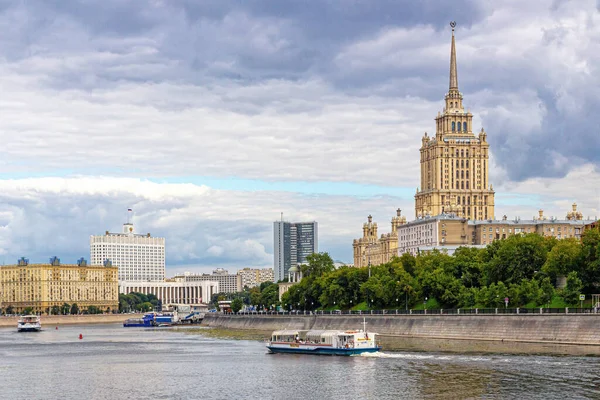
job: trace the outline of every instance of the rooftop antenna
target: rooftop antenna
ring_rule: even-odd
[[[283,212],[281,212],[281,220],[283,223]]]

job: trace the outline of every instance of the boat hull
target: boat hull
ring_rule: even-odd
[[[27,325],[25,326],[20,326],[17,328],[18,332],[37,332],[41,331],[41,325]]]
[[[381,346],[366,348],[348,348],[318,347],[289,347],[267,346],[267,349],[272,353],[301,354],[326,355],[347,356],[356,355],[364,353],[374,353],[381,350]]]

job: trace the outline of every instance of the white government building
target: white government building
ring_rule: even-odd
[[[164,304],[199,304],[203,302],[209,302],[212,294],[220,292],[218,279],[207,279],[189,282],[183,281],[165,281],[165,238],[152,237],[149,233],[136,235],[132,221],[132,210],[128,208],[128,217],[121,233],[111,233],[107,230],[105,235],[93,235],[90,239],[91,265],[104,265],[105,260],[110,260],[114,266],[118,266],[119,294],[127,294],[133,292],[155,295]]]
[[[119,282],[127,282],[131,281],[142,282],[165,282],[165,238],[151,237],[150,233],[144,234],[136,234],[131,219],[131,210],[128,210],[128,221],[123,226],[123,233],[111,233],[107,230],[105,235],[92,235],[90,239],[91,265],[103,265],[106,259],[111,261],[113,265],[118,267],[118,276]]]
[[[188,304],[192,305],[210,302],[212,294],[219,293],[219,284],[215,281],[202,281],[198,282],[119,282],[119,294],[127,294],[132,292],[155,295],[163,304]]]

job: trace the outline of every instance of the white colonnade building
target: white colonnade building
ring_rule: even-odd
[[[151,294],[155,295],[163,304],[195,304],[206,303],[210,301],[212,295],[219,292],[219,285],[217,281],[185,282],[119,282],[119,294],[128,294],[134,292],[141,293],[146,295]]]

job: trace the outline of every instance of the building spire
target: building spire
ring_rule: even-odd
[[[452,28],[451,51],[450,66],[450,76],[449,87],[450,91],[454,90],[458,91],[458,80],[457,73],[456,54],[455,41],[454,32],[456,24],[457,23],[451,20],[450,25]]]

